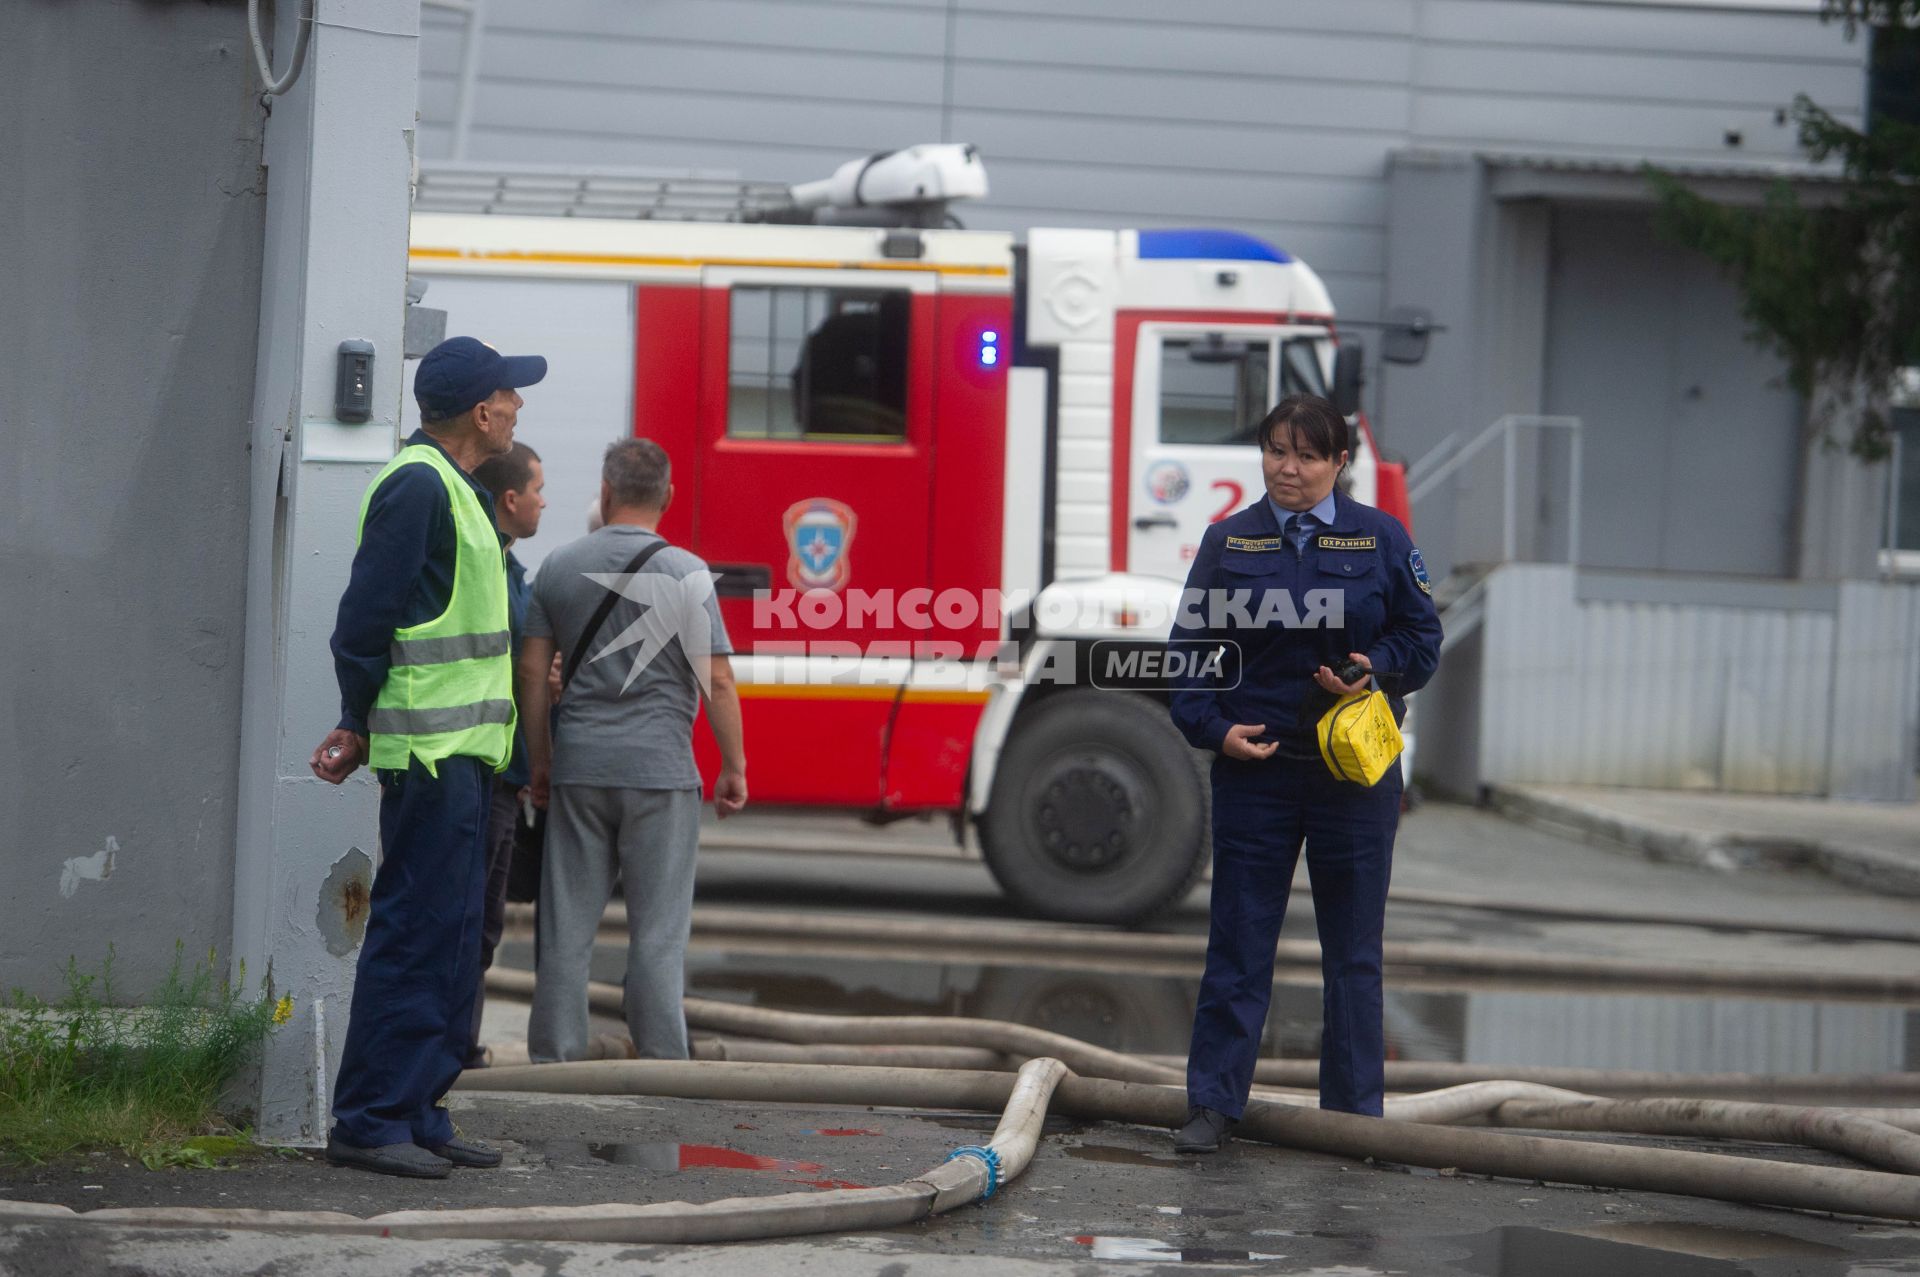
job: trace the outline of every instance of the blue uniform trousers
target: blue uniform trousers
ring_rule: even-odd
[[[335,1139],[363,1148],[407,1142],[436,1147],[453,1135],[450,1119],[436,1104],[461,1072],[471,1040],[473,1002],[478,975],[486,870],[486,835],[495,775],[491,766],[470,757],[440,760],[437,779],[415,759],[407,772],[381,771],[380,827],[382,858],[371,895],[371,911],[358,963],[345,1044],[334,1097]]]
[[[1320,1104],[1325,1109],[1380,1116],[1384,1089],[1381,956],[1384,914],[1402,785],[1398,766],[1371,789],[1336,780],[1319,759],[1248,762],[1220,757],[1212,771],[1214,849],[1210,938],[1189,1053],[1188,1101],[1238,1119],[1247,1101],[1270,1001],[1275,951],[1303,838],[1323,959],[1323,1032],[1320,1055]]]

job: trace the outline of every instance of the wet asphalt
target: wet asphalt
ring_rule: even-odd
[[[987,1202],[910,1226],[854,1235],[703,1247],[321,1239],[292,1235],[92,1229],[80,1224],[40,1225],[0,1233],[0,1271],[25,1277],[69,1277],[76,1273],[348,1273],[374,1275],[477,1273],[847,1273],[891,1277],[948,1272],[1151,1273],[1199,1267],[1233,1273],[1616,1275],[1920,1273],[1920,1229],[1727,1204],[1372,1165],[1238,1141],[1216,1158],[1176,1157],[1162,1130],[1051,1119],[1029,1172]],[[687,1200],[897,1182],[938,1164],[955,1148],[987,1138],[991,1114],[598,1098],[573,1101],[475,1092],[454,1098],[459,1126],[507,1151],[502,1169],[459,1173],[446,1182],[398,1182],[300,1157],[263,1159],[229,1171],[153,1174],[108,1157],[7,1180],[7,1192],[75,1206],[195,1204],[371,1213],[401,1209]],[[1749,1154],[1813,1160],[1790,1149],[1746,1145]],[[1699,1141],[1641,1140],[1662,1147],[1706,1148]]]
[[[1920,1228],[1689,1199],[1410,1170],[1238,1142],[1217,1158],[1176,1158],[1163,1131],[1051,1119],[1029,1172],[988,1202],[902,1229],[710,1247],[325,1239],[299,1235],[104,1229],[66,1222],[0,1230],[0,1274],[522,1274],[676,1273],[841,1274],[1263,1272],[1349,1274],[1920,1274]],[[337,1210],[364,1215],[399,1209],[688,1200],[883,1184],[911,1177],[991,1132],[995,1115],[463,1092],[451,1099],[461,1129],[507,1151],[503,1168],[419,1184],[329,1167],[310,1154],[250,1158],[224,1169],[150,1172],[113,1154],[40,1168],[0,1170],[0,1195],[74,1207],[185,1205]],[[1468,809],[1427,807],[1403,825],[1395,885],[1530,901],[1690,911],[1703,926],[1625,925],[1426,906],[1390,908],[1390,938],[1462,940],[1510,949],[1841,969],[1860,963],[1920,965],[1916,946],[1772,934],[1765,924],[1914,927],[1913,909],[1796,873],[1718,875],[1550,837]],[[1816,1072],[1912,1069],[1920,1062],[1920,1014],[1903,1005],[1481,987],[1390,991],[1389,1048],[1399,1058]],[[693,992],[791,1009],[1007,1016],[1127,1050],[1181,1052],[1193,994],[1185,976],[1008,968],[982,953],[877,961],[849,954],[715,950],[695,946],[688,972]],[[1004,914],[980,866],[952,860],[793,855],[767,849],[703,857],[702,903],[963,919]],[[1310,1055],[1317,1046],[1317,990],[1281,985],[1266,1045],[1270,1053]],[[1204,929],[1204,886],[1162,927],[1180,932]],[[490,1005],[489,1033],[511,1037],[525,1010]],[[768,846],[819,822],[762,817]],[[1743,1144],[1739,1153],[1804,1161],[1829,1160],[1789,1149]],[[1298,908],[1287,934],[1312,936],[1311,910]],[[1733,1151],[1704,1142],[1640,1139],[1646,1145]],[[509,937],[502,961],[524,962],[525,937]],[[618,951],[608,947],[596,975],[618,977]],[[888,830],[897,842],[939,831]]]

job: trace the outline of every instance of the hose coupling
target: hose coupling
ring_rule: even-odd
[[[999,1153],[990,1147],[974,1146],[963,1146],[952,1151],[945,1160],[949,1162],[963,1156],[972,1156],[982,1161],[987,1171],[987,1185],[980,1199],[983,1203],[993,1196],[999,1185],[1001,1170],[1001,1161]]]

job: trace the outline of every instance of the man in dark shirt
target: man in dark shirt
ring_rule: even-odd
[[[490,1054],[479,1042],[484,1003],[484,972],[489,968],[503,931],[508,882],[523,797],[531,780],[524,727],[516,727],[510,766],[495,779],[487,837],[486,895],[479,964],[480,979],[475,989],[471,1040],[466,1059],[467,1068],[486,1067]],[[506,564],[513,659],[518,664],[531,589],[524,566],[510,548],[514,543],[536,536],[545,505],[543,465],[538,454],[524,443],[515,442],[509,452],[488,459],[475,470],[472,477],[492,495],[497,529],[507,539]]]
[[[511,449],[522,387],[541,381],[547,366],[541,357],[506,357],[468,336],[442,342],[421,361],[414,382],[423,425],[375,479],[362,506],[359,544],[331,643],[342,697],[341,721],[316,748],[309,765],[319,778],[338,785],[369,761],[380,779],[381,863],[373,888],[334,1099],[328,1161],[389,1175],[444,1178],[453,1166],[498,1166],[499,1152],[458,1138],[439,1102],[461,1070],[468,1047],[484,899],[485,833],[494,775],[510,760],[513,724],[509,612],[502,548],[489,494],[470,477],[483,460]]]

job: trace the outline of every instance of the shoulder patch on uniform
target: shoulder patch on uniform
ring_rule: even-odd
[[[1409,555],[1409,565],[1416,582],[1421,591],[1429,595],[1433,594],[1430,580],[1419,550],[1413,547]]]
[[[1252,538],[1228,535],[1225,540],[1225,549],[1232,550],[1263,552],[1277,551],[1288,547],[1284,537]]]
[[[1377,538],[1371,536],[1363,537],[1343,537],[1322,535],[1317,538],[1316,544],[1320,549],[1342,551],[1370,551],[1377,549]]]

